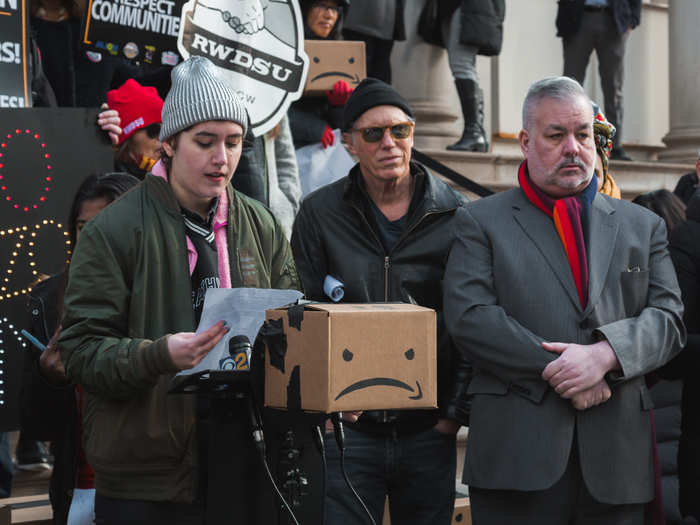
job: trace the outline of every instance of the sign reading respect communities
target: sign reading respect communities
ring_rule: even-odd
[[[29,64],[29,51],[27,5],[27,0],[0,0],[0,108],[23,108],[32,106]]]
[[[251,119],[251,129],[257,137],[274,128],[286,113],[291,103],[301,97],[308,70],[308,58],[304,50],[303,22],[297,0],[171,0],[88,0],[82,35],[83,44],[95,50],[144,62],[175,66],[181,59],[196,55],[207,57],[219,68],[222,76],[234,87],[246,106]]]
[[[185,0],[88,0],[82,30],[82,42],[87,47],[100,52],[152,64],[174,66],[179,62],[180,58],[177,52],[176,40],[179,32],[182,7]]]

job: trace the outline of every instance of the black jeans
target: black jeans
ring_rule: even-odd
[[[194,504],[165,502],[159,502],[139,500],[130,500],[110,498],[97,493],[95,497],[95,525],[122,525],[127,523],[135,525],[204,525],[205,508]]]
[[[382,523],[385,499],[388,494],[392,525],[449,525],[452,519],[455,495],[456,458],[456,436],[441,433],[433,428],[413,434],[381,436],[361,432],[346,427],[346,470],[353,485],[371,512],[376,523]],[[326,525],[366,525],[368,520],[359,504],[345,484],[340,467],[339,453],[332,432],[325,435],[325,445],[328,468],[326,488]]]

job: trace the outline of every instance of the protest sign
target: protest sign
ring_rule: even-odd
[[[95,123],[98,110],[79,108],[36,108],[32,109],[0,109],[0,431],[16,429],[18,396],[22,372],[23,352],[28,351],[29,343],[20,336],[20,329],[29,329],[30,316],[26,309],[27,294],[40,276],[58,273],[63,269],[72,249],[66,222],[73,197],[80,183],[91,173],[111,171],[113,164],[112,151],[109,145],[101,140]]]
[[[89,0],[83,19],[82,42],[88,48],[115,56],[120,56],[143,63],[174,66],[180,61],[176,46],[179,29],[182,6],[185,0]]]
[[[178,44],[178,49],[184,58],[194,55],[205,56],[220,68],[224,77],[234,86],[245,103],[250,116],[253,133],[259,136],[274,128],[286,113],[290,104],[301,96],[308,68],[308,59],[304,49],[303,20],[296,0],[190,0],[183,7]]]
[[[0,108],[23,108],[32,106],[30,78],[30,46],[28,35],[27,0],[0,0]]]

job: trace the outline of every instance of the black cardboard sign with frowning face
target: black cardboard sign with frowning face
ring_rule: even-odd
[[[360,41],[339,41],[305,40],[305,50],[309,58],[309,69],[303,95],[317,96],[323,95],[325,91],[330,90],[337,81],[344,80],[354,89],[366,76],[365,43]]]
[[[289,387],[293,371],[298,382],[298,404],[302,409],[329,412],[338,411],[419,408],[431,408],[436,406],[436,336],[435,311],[407,304],[315,304],[307,306],[302,320],[289,324],[288,310],[268,311],[267,319],[281,319],[286,341],[283,366],[268,366],[266,373],[266,405],[283,408],[289,407]]]

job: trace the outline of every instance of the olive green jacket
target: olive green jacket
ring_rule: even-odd
[[[82,230],[71,264],[59,345],[68,376],[83,387],[83,444],[88,462],[94,468],[97,492],[109,497],[161,501],[192,501],[196,493],[197,467],[194,396],[167,395],[169,383],[177,370],[167,350],[168,334],[195,331],[185,231],[179,205],[166,180],[148,174],[143,183],[106,208]],[[264,206],[232,190],[230,185],[227,189],[230,204],[227,231],[232,287],[251,287],[289,289],[301,288],[288,243],[280,226]]]

